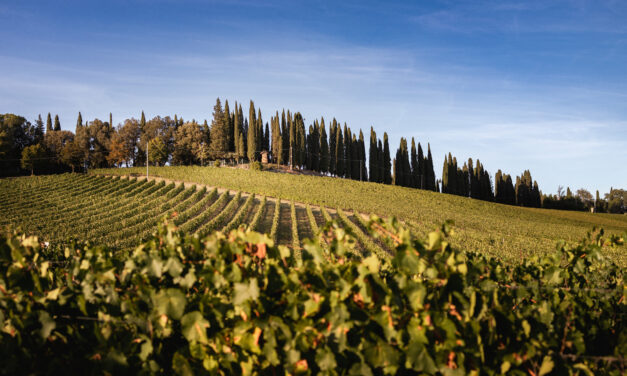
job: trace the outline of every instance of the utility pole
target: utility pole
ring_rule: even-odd
[[[146,157],[146,177],[148,181],[149,170],[148,172],[149,158],[148,159],[149,151],[149,142],[147,142]]]

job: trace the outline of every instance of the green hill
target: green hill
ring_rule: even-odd
[[[610,233],[621,233],[627,231],[627,216],[517,207],[415,189],[335,178],[253,171],[243,169],[204,167],[151,167],[150,175],[180,181],[191,182],[246,192],[332,208],[341,208],[366,214],[373,213],[384,217],[394,216],[405,221],[418,235],[424,235],[447,219],[454,220],[456,233],[453,241],[466,250],[475,250],[507,259],[517,259],[533,254],[542,254],[553,251],[558,240],[573,242],[579,241],[594,227],[600,227]],[[125,175],[130,174],[145,174],[145,169],[139,168],[93,170],[95,174]],[[627,263],[627,257],[624,253],[612,255],[621,263]]]
[[[627,231],[627,216],[524,208],[502,205],[455,196],[407,188],[333,178],[254,171],[242,169],[206,167],[162,167],[150,169],[151,179],[156,176],[173,181],[144,181],[142,168],[94,170],[91,175],[70,174],[51,176],[0,179],[0,224],[18,227],[53,244],[63,243],[72,238],[123,248],[133,247],[153,231],[160,218],[167,215],[184,231],[205,234],[213,230],[230,230],[244,223],[258,231],[267,233],[280,244],[298,248],[304,238],[312,237],[327,219],[336,219],[348,226],[356,233],[360,249],[364,252],[382,254],[389,251],[388,245],[365,234],[367,213],[387,217],[395,216],[405,222],[416,235],[422,236],[450,218],[455,222],[455,234],[451,241],[460,248],[497,256],[505,260],[518,260],[533,254],[545,254],[553,251],[558,240],[576,242],[595,226],[616,234]],[[624,250],[607,251],[618,264],[627,265],[627,260]],[[135,178],[112,178],[101,175],[140,175]]]

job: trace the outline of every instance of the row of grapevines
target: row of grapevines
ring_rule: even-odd
[[[255,194],[250,194],[243,205],[239,209],[228,224],[221,230],[226,233],[227,233],[236,228],[240,225],[246,214],[249,209],[254,202]]]
[[[160,187],[153,181],[147,181],[143,180],[140,185],[135,188],[125,196],[120,198],[112,197],[111,202],[105,203],[101,210],[97,205],[92,211],[85,213],[85,216],[77,215],[71,217],[66,221],[58,223],[52,223],[53,229],[49,233],[54,234],[50,237],[55,240],[60,241],[71,236],[73,234],[84,232],[92,228],[105,225],[112,220],[116,220],[125,212],[138,204],[139,200],[151,197],[157,192]],[[90,221],[86,222],[81,220],[89,215]],[[81,224],[69,226],[64,224],[78,223],[77,222]]]
[[[91,198],[91,192],[97,189],[97,186],[88,186],[78,186],[84,191],[79,194],[68,193],[72,199],[70,199],[65,195],[60,194],[56,195],[50,195],[44,199],[40,200],[30,207],[26,208],[17,208],[11,211],[12,215],[6,217],[7,222],[13,224],[18,224],[27,231],[36,224],[31,222],[33,217],[39,219],[38,224],[45,226],[49,223],[47,220],[41,222],[41,219],[45,219],[49,217],[55,217],[58,212],[62,212],[73,205],[76,201],[87,200]]]
[[[128,179],[121,179],[104,192],[91,192],[86,196],[82,198],[74,198],[66,201],[75,203],[73,205],[62,208],[55,207],[56,214],[49,211],[42,210],[36,214],[40,217],[46,217],[46,224],[53,227],[62,222],[66,222],[78,216],[89,217],[95,210],[102,211],[106,211],[106,204],[119,203],[120,197],[131,189],[137,186],[136,181]]]
[[[241,190],[235,196],[223,209],[223,210],[214,217],[208,222],[199,228],[197,232],[202,235],[207,234],[220,228],[224,225],[226,220],[231,217],[239,205],[239,203],[241,196]]]
[[[207,188],[203,187],[198,193],[193,196],[193,204],[188,207],[184,210],[178,213],[174,221],[175,224],[180,225],[184,223],[197,214],[210,202],[217,197],[217,189],[214,188],[211,192],[207,193]]]
[[[96,186],[89,185],[87,181],[86,184],[78,184],[72,185],[67,188],[63,187],[51,194],[44,194],[24,200],[17,200],[12,208],[10,205],[6,210],[15,210],[15,217],[18,213],[22,213],[27,216],[31,215],[48,206],[53,202],[58,201],[58,199],[83,195],[98,186],[98,184],[104,184],[108,181],[99,179],[88,179],[96,181]]]
[[[32,197],[45,195],[56,192],[60,187],[64,187],[70,186],[70,183],[80,178],[78,176],[67,174],[53,176],[39,176],[28,179],[4,179],[0,180],[0,204],[4,207],[9,207],[12,205],[16,205],[16,201],[29,201]]]
[[[227,190],[220,195],[218,199],[214,202],[207,208],[203,210],[197,215],[181,225],[181,230],[185,232],[195,232],[201,225],[210,220],[216,211],[224,206],[224,204],[229,200],[229,194]]]
[[[107,235],[117,231],[123,231],[135,225],[144,221],[151,216],[153,212],[159,205],[165,195],[175,189],[175,183],[165,184],[165,182],[163,188],[158,191],[159,194],[154,196],[152,199],[143,201],[136,206],[124,213],[122,217],[109,225],[106,231],[101,231],[102,235]]]
[[[139,237],[149,231],[153,230],[155,226],[163,215],[170,209],[193,193],[192,188],[185,189],[184,185],[180,184],[179,186],[171,190],[165,195],[165,202],[158,204],[151,208],[145,211],[140,215],[135,217],[132,222],[134,224],[129,224],[123,229],[109,233],[103,242],[109,242],[115,240],[123,240],[122,244],[129,244],[128,240]]]
[[[249,229],[253,231],[258,231],[258,227],[261,220],[265,212],[266,204],[267,204],[267,200],[266,196],[263,196],[261,200],[260,204],[253,218],[248,226]]]
[[[64,222],[72,222],[77,220],[80,218],[88,217],[92,220],[98,219],[99,216],[108,215],[111,210],[122,207],[124,205],[129,202],[131,197],[135,197],[150,185],[147,180],[133,179],[129,179],[130,184],[122,188],[114,195],[105,199],[99,198],[94,198],[93,200],[99,200],[96,205],[95,201],[93,206],[86,210],[76,211],[74,214],[70,213],[51,222],[51,225],[55,226]]]
[[[298,226],[295,205],[293,200],[290,205],[291,219],[292,246],[294,250],[296,258],[300,258],[300,244],[298,230]]]
[[[342,210],[337,208],[338,217],[344,226],[351,231],[368,253],[375,255],[380,258],[384,258],[388,257],[388,254],[372,240],[372,238],[364,233],[359,227],[352,222]]]
[[[20,202],[29,204],[24,207],[31,205],[36,205],[38,201],[44,198],[59,194],[64,191],[79,188],[82,182],[95,181],[99,179],[97,176],[73,175],[63,175],[56,181],[50,184],[43,184],[43,183],[31,185],[29,180],[11,180],[13,184],[8,186],[5,191],[6,196],[3,205],[9,208],[19,207]]]
[[[145,191],[146,195],[142,197],[137,197],[132,200],[127,207],[115,210],[115,214],[111,214],[97,222],[88,222],[81,226],[83,230],[78,230],[83,233],[90,239],[97,239],[111,232],[125,227],[137,215],[147,208],[151,207],[155,202],[159,201],[160,197],[173,188],[173,185],[166,185],[165,182],[156,183]],[[68,229],[70,234],[78,229]],[[63,239],[55,239],[59,241]]]
[[[276,245],[277,241],[278,243],[278,232],[280,216],[281,204],[281,199],[277,198],[275,202],[274,214],[273,217],[270,234],[270,237]]]
[[[311,207],[308,203],[306,206],[306,210],[311,229],[314,236],[317,236],[319,232],[319,227],[317,223]]]

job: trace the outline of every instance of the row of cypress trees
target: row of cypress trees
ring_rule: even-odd
[[[475,164],[471,158],[461,167],[451,153],[445,155],[441,182],[436,179],[431,151],[429,143],[426,156],[421,145],[412,138],[410,151],[406,137],[401,139],[395,157],[391,158],[387,132],[380,140],[372,126],[370,134],[369,155],[367,159],[363,131],[356,134],[346,123],[342,124],[333,118],[327,129],[324,118],[316,119],[306,128],[302,113],[283,110],[280,115],[277,110],[268,123],[263,123],[261,109],[255,109],[254,101],[250,101],[248,118],[244,117],[241,104],[236,103],[232,113],[227,100],[223,109],[219,97],[214,108],[210,136],[210,153],[214,158],[228,156],[259,162],[263,151],[269,151],[273,163],[299,169],[305,169],[344,178],[382,183],[435,191],[508,204],[535,207],[541,205],[541,195],[536,182],[532,181],[528,170],[516,179],[515,186],[510,176],[498,171],[494,181],[494,188],[489,174],[478,159]]]
[[[371,127],[369,157],[366,157],[365,140],[362,129],[354,133],[346,123],[342,124],[333,118],[328,127],[328,134],[324,118],[317,119],[306,129],[302,114],[283,110],[281,114],[277,111],[264,126],[261,111],[255,109],[254,101],[250,102],[248,118],[244,118],[241,105],[236,103],[232,113],[226,100],[224,110],[218,98],[214,107],[210,138],[210,152],[214,158],[229,156],[246,159],[250,161],[260,161],[262,151],[269,151],[273,163],[345,178],[433,190],[437,190],[436,181],[430,147],[426,157],[421,146],[412,139],[411,162],[406,149],[394,159],[399,161],[398,169],[391,159],[387,132],[382,139],[377,138],[376,132]]]
[[[442,177],[442,192],[489,201],[494,201],[494,193],[492,189],[492,183],[489,174],[478,159],[474,168],[472,157],[460,168],[458,165],[457,159],[450,154],[444,158]]]
[[[415,139],[412,136],[411,145],[411,153],[408,149],[407,141],[405,138],[401,138],[399,147],[392,163],[392,184],[403,186],[435,191],[439,191],[436,181],[433,165],[433,161],[429,143],[427,156],[425,157],[421,144],[416,147]],[[387,133],[385,137],[387,143]]]
[[[316,119],[306,128],[302,113],[288,111],[276,112],[265,125],[260,111],[251,99],[247,118],[244,114],[241,103],[236,102],[232,111],[227,100],[224,105],[217,98],[210,127],[206,121],[201,125],[192,120],[192,125],[200,130],[200,136],[190,135],[190,153],[185,153],[185,147],[178,147],[180,137],[184,143],[183,120],[176,117],[171,125],[161,127],[161,123],[171,124],[169,118],[159,119],[157,127],[148,127],[143,111],[133,141],[136,149],[144,150],[150,134],[162,136],[167,151],[160,163],[178,164],[205,158],[234,158],[251,161],[260,161],[262,152],[268,151],[272,163],[344,178],[436,191],[506,204],[533,207],[543,207],[543,196],[528,170],[514,180],[511,176],[498,171],[493,182],[479,160],[474,163],[470,157],[461,167],[451,153],[445,154],[441,180],[436,180],[431,151],[428,143],[426,156],[421,144],[412,137],[410,149],[407,138],[401,138],[395,156],[392,160],[387,133],[380,139],[372,126],[370,131],[369,154],[367,158],[363,131],[353,132],[346,123],[342,124],[334,118],[327,125],[324,118]],[[107,161],[107,149],[115,150],[111,115],[108,123],[104,122],[102,127],[95,127],[97,120],[87,128],[83,124],[80,112],[75,136],[78,146],[89,151],[90,166],[105,166]],[[55,116],[54,127],[49,113],[46,124],[46,133],[60,129],[59,117]],[[127,162],[131,159],[134,165],[146,159],[140,151],[129,151],[133,158],[119,158]],[[120,139],[126,149],[129,140]],[[43,122],[40,117],[37,123],[43,128]],[[204,144],[199,147],[194,145],[200,142]]]

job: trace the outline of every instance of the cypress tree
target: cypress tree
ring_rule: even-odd
[[[112,130],[114,127],[112,119],[112,114],[110,111],[109,121],[109,125]]]
[[[306,134],[304,120],[301,113],[297,112],[294,116],[293,126],[295,127],[295,136],[296,136],[294,153],[295,151],[295,160],[297,167],[301,168],[305,165],[306,159],[306,139],[305,141]]]
[[[537,208],[541,207],[541,195],[537,181],[534,181],[532,192],[533,196],[533,206]]]
[[[425,160],[423,151],[420,143],[418,143],[418,153],[417,157],[418,163],[418,169],[417,173],[418,177],[418,183],[417,187],[421,189],[426,189],[426,178],[425,174],[426,160]]]
[[[253,101],[251,99],[249,109],[248,129],[247,138],[247,157],[250,163],[255,161],[256,156],[256,152],[258,148],[258,133],[256,129],[257,123],[256,115]]]
[[[360,170],[360,155],[359,157],[360,151],[358,141],[356,134],[353,134],[352,131],[349,131],[351,135],[351,146],[350,150],[351,164],[351,178],[354,180],[359,180]]]
[[[441,192],[444,193],[449,193],[449,174],[450,168],[447,155],[445,153],[445,158],[443,163],[442,182],[442,187]]]
[[[411,186],[415,188],[420,188],[420,182],[419,167],[417,151],[415,142],[414,137],[412,137],[411,146],[411,159],[410,157],[411,165],[411,173],[412,181]]]
[[[308,153],[307,153],[311,160],[311,169],[315,171],[320,172],[321,145],[320,144],[320,126],[317,120],[315,120],[313,126],[310,126],[310,134],[311,136],[308,145]]]
[[[337,122],[334,117],[330,124],[329,135],[329,173],[333,175],[337,175],[336,172],[336,148],[337,126]]]
[[[523,191],[524,189],[522,186],[522,182],[520,176],[517,176],[516,179],[515,189],[516,201],[516,205],[521,206],[523,206],[524,202],[524,195]]]
[[[270,133],[268,123],[267,121],[265,125],[264,137],[264,141],[263,150],[268,151],[270,150]]]
[[[363,133],[361,129],[360,128],[359,137],[359,151],[360,157],[359,155],[361,173],[360,174],[360,180],[363,181],[368,181],[368,172],[366,166],[366,161],[365,142]]]
[[[238,147],[239,151],[238,155],[241,158],[245,158],[247,153],[247,143],[246,145],[247,137],[247,129],[241,103],[239,103],[238,110],[238,123],[239,127],[238,134],[240,139]]]
[[[434,170],[433,161],[429,142],[428,145],[428,154],[427,158],[426,167],[427,185],[429,190],[436,191],[435,175]]]
[[[489,187],[489,184],[486,184],[485,175],[486,177],[486,172],[483,168],[483,166],[477,159],[477,166],[475,169],[476,172],[478,177],[479,191],[479,195],[478,199],[482,200],[486,200],[486,199],[489,195],[488,191]]]
[[[376,154],[377,160],[376,168],[377,172],[377,182],[382,183],[384,182],[383,165],[383,145],[381,139],[377,139],[377,156]]]
[[[61,129],[60,123],[58,115],[55,115],[54,127],[54,131],[60,131]]]
[[[82,118],[81,112],[79,112],[78,115],[76,127],[75,132],[75,134],[77,134],[79,130],[82,126],[83,123]]]
[[[141,131],[144,132],[146,127],[146,121],[144,112],[142,109],[140,124]]]
[[[383,182],[386,184],[392,184],[391,173],[391,161],[389,145],[387,132],[384,133],[383,150]]]
[[[397,181],[397,185],[399,185],[407,187],[411,187],[412,181],[411,167],[409,159],[409,154],[407,142],[406,138],[401,138],[400,143],[397,159],[397,174],[398,172]],[[400,179],[400,184],[398,181]]]
[[[275,117],[271,119],[271,152],[273,160],[277,165],[283,163],[281,157],[282,159],[282,151],[281,153],[282,145],[282,138],[279,119],[278,111],[276,111]]]
[[[223,112],[222,129],[223,127],[224,139],[225,139],[223,144],[224,148],[224,153],[230,152],[234,150],[233,130],[233,126],[231,123],[231,115],[228,100],[225,100],[225,104]]]
[[[494,190],[495,202],[502,203],[504,203],[503,197],[502,197],[504,193],[503,180],[503,175],[501,170],[499,169],[495,175],[494,188]]]
[[[467,164],[465,161],[463,168],[462,167],[460,178],[457,180],[459,181],[462,188],[460,195],[461,195],[465,197],[469,197],[469,169]]]
[[[248,130],[249,132],[248,118],[244,118],[243,122],[243,126],[242,131],[244,143],[244,149],[243,153],[245,158],[247,157],[248,149]]]
[[[399,144],[399,147],[396,152],[395,158],[393,159],[392,166],[392,185],[402,185],[402,182],[400,170],[402,169],[400,161],[401,161],[401,148]],[[402,142],[402,137],[401,139],[401,144]]]
[[[235,102],[235,107],[232,113],[228,110],[225,109],[226,115],[229,116],[228,129],[228,140],[229,144],[228,147],[230,152],[236,152],[237,144],[238,142],[235,137],[236,132],[237,102]],[[225,102],[228,104],[228,101]]]
[[[240,123],[239,110],[237,101],[236,100],[234,108],[233,125],[233,136],[232,134],[233,142],[233,148],[235,153],[239,158],[241,150],[240,149],[239,145],[240,137],[240,127],[241,127]]]
[[[46,133],[53,131],[53,129],[51,115],[49,112],[47,116],[46,127]]]
[[[455,163],[456,165],[456,160],[454,160],[450,152],[449,151],[448,158],[448,169],[447,173],[448,175],[448,179],[447,192],[453,194],[457,194],[456,175],[457,169]]]
[[[326,174],[329,170],[329,147],[326,129],[324,118],[321,118],[320,129],[320,156],[321,154],[320,163],[320,173]]]
[[[378,182],[378,169],[377,146],[377,139],[376,134],[372,126],[371,127],[369,153],[369,159],[368,157],[369,165],[369,171],[370,175],[369,177],[371,182]]]
[[[344,135],[343,143],[344,151],[343,155],[344,163],[344,172],[343,176],[346,178],[352,178],[352,174],[351,170],[352,166],[351,149],[351,139],[350,130],[347,126],[346,121],[344,124],[344,132],[343,137]]]
[[[289,157],[290,147],[289,149],[290,141],[290,132],[288,123],[286,121],[286,117],[285,110],[282,111],[281,121],[282,151],[281,149],[282,156],[282,160],[285,165],[289,164]]]
[[[313,170],[313,160],[314,156],[312,152],[313,148],[313,143],[314,125],[310,125],[309,127],[309,131],[306,137],[307,152],[306,155],[306,165],[308,170]]]
[[[473,162],[472,158],[468,158],[469,175],[469,196],[473,198],[478,198],[479,195],[478,192],[479,187],[478,180],[475,175],[475,170],[473,166]]]
[[[392,162],[392,179],[391,184],[394,185],[399,185],[397,184],[398,180],[398,177],[397,172],[398,174],[397,167],[396,158],[394,158]],[[397,153],[398,155],[398,152]]]
[[[288,116],[289,136],[289,162],[290,168],[294,168],[296,164],[296,152],[297,154],[296,145],[296,138],[297,138],[295,126],[291,120],[289,114],[289,110],[288,112]]]
[[[264,125],[260,108],[258,108],[257,111],[258,115],[257,117],[256,138],[257,146],[256,150],[255,159],[260,162],[261,156],[260,152],[263,150],[264,146]]]
[[[505,186],[507,194],[507,203],[511,205],[516,205],[516,200],[515,189],[513,183],[513,181],[510,175],[506,175],[505,182]]]
[[[345,172],[344,165],[344,147],[342,131],[341,126],[340,128],[339,123],[336,127],[336,149],[335,156],[336,176],[343,177]]]
[[[482,167],[482,175],[481,184],[483,195],[482,194],[482,199],[486,201],[493,201],[494,199],[494,194],[492,189],[492,185],[490,175],[487,170],[483,169],[483,165]]]

